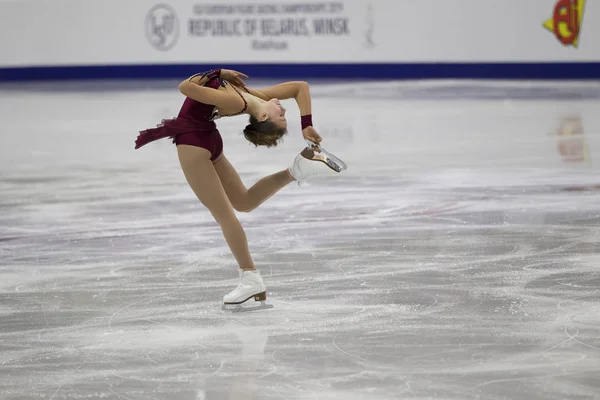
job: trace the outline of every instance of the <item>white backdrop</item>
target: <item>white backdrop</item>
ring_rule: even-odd
[[[598,1],[568,0],[505,0],[499,1],[467,0],[341,0],[328,2],[297,0],[232,1],[178,0],[150,2],[146,0],[14,0],[0,2],[0,67],[44,66],[127,65],[230,62],[237,63],[356,63],[369,62],[392,63],[431,62],[600,62],[600,5]],[[579,27],[577,46],[563,44],[542,24],[552,18],[557,3],[576,3],[583,9],[582,16],[561,24],[562,36],[569,36]],[[558,18],[567,21],[566,7]]]

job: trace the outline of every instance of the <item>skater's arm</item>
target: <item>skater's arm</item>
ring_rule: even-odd
[[[250,94],[254,95],[267,101],[273,98],[278,98],[276,99],[282,100],[294,98],[298,95],[302,87],[304,86],[308,87],[308,83],[301,81],[291,81],[268,87],[259,89],[255,89],[248,87],[247,88]]]
[[[194,75],[187,79],[187,81],[194,83],[198,85],[202,86],[209,81],[214,78],[221,77],[223,70],[219,68],[218,68],[199,73]]]
[[[291,99],[295,99],[300,110],[301,115],[307,115],[311,114],[311,100],[309,84],[303,81],[292,81],[261,89],[253,89],[248,87],[247,89],[249,93],[267,101],[273,98],[276,98],[280,100]]]
[[[182,94],[196,101],[206,104],[214,105],[215,106],[225,113],[234,112],[238,111],[244,107],[243,99],[240,96],[200,85],[190,80],[185,80],[179,84],[179,89]]]
[[[258,90],[247,88],[250,93],[267,101],[273,98],[276,98],[281,100],[293,98],[295,99],[299,109],[301,117],[302,131],[303,137],[315,143],[320,143],[322,139],[313,126],[312,119],[312,110],[310,88],[308,83],[303,81],[293,81],[280,84],[270,87]]]
[[[249,93],[268,101],[274,97],[281,100],[293,98],[295,99],[299,109],[301,117],[302,133],[304,138],[316,143],[320,143],[322,139],[313,126],[312,119],[312,110],[310,88],[308,83],[303,81],[293,81],[284,83],[263,89],[257,90],[248,88]]]

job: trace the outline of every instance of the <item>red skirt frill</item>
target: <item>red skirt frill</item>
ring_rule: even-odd
[[[172,138],[174,144],[176,141],[176,136],[187,133],[209,133],[217,130],[216,125],[213,121],[207,121],[195,120],[179,117],[171,119],[164,119],[156,127],[140,131],[135,143],[136,144],[135,149],[138,149],[147,144],[163,138]]]

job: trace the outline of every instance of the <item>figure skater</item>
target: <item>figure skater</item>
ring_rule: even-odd
[[[295,181],[301,182],[312,176],[336,174],[346,167],[342,162],[319,148],[322,139],[312,125],[311,99],[309,85],[302,81],[287,82],[259,90],[247,87],[243,80],[248,78],[244,73],[226,69],[215,69],[193,76],[179,84],[179,91],[186,96],[177,118],[163,120],[157,127],[141,131],[136,141],[136,149],[161,138],[170,137],[176,145],[179,161],[188,184],[200,201],[211,213],[220,226],[225,239],[239,267],[239,286],[223,298],[224,307],[228,305],[239,305],[253,298],[265,307],[266,287],[254,263],[248,247],[247,237],[234,211],[249,212],[256,208],[285,186]],[[291,167],[262,178],[247,190],[234,168],[223,153],[222,139],[214,121],[219,118],[249,114],[249,123],[243,131],[245,138],[256,146],[275,147],[287,132],[286,110],[278,100],[294,98],[300,111],[302,133],[306,141],[312,144],[297,155]]]

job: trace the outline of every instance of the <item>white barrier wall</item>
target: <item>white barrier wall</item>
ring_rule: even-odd
[[[157,1],[137,0],[13,0],[0,2],[0,67],[124,65],[235,63],[239,64],[318,63],[354,64],[359,63],[485,63],[600,62],[600,2],[591,0],[369,0],[308,1],[302,0],[228,1],[186,0]]]

